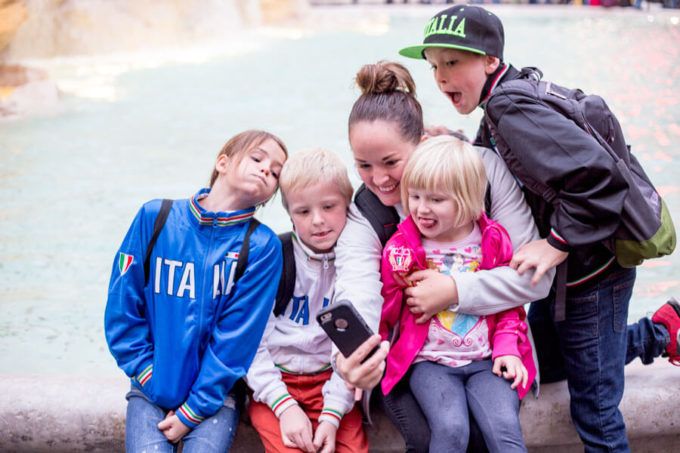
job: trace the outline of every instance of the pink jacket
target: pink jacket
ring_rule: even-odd
[[[386,395],[405,374],[425,342],[429,328],[429,323],[415,324],[416,317],[407,309],[402,309],[403,289],[408,285],[404,278],[414,271],[427,268],[425,252],[421,244],[421,235],[410,216],[398,225],[398,230],[387,243],[383,251],[381,267],[382,293],[384,298],[379,331],[384,341],[399,320],[399,336],[388,353],[385,374],[381,383],[383,391]],[[526,315],[523,307],[520,306],[494,315],[485,316],[489,329],[489,340],[492,347],[492,359],[504,355],[514,355],[520,357],[528,372],[529,377],[527,385],[518,387],[519,398],[524,398],[535,378],[536,372],[531,345],[527,335]],[[481,246],[482,250],[482,260],[479,269],[483,270],[508,264],[512,257],[512,245],[506,230],[499,224],[483,215],[478,221],[482,234]]]

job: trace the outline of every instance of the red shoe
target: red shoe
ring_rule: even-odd
[[[680,333],[680,303],[673,297],[668,300],[668,302],[658,309],[652,317],[653,322],[661,324],[665,326],[669,333],[670,341],[666,348],[666,352],[669,357],[669,361],[676,366],[680,366],[680,347],[679,343]]]

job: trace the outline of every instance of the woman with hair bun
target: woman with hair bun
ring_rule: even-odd
[[[407,69],[399,63],[381,61],[361,67],[356,77],[356,82],[362,93],[353,105],[348,122],[349,141],[359,175],[364,184],[358,191],[348,213],[347,224],[336,246],[336,300],[350,300],[372,329],[377,333],[383,301],[381,294],[380,265],[384,243],[371,223],[370,214],[363,214],[356,203],[359,198],[369,201],[368,206],[388,208],[395,216],[396,224],[405,218],[400,196],[402,172],[417,145],[426,138],[421,105],[416,98],[415,83]],[[449,276],[433,270],[420,270],[408,276],[409,287],[404,290],[404,302],[421,323],[429,322],[432,316],[444,309],[481,316],[513,308],[547,296],[554,273],[546,273],[536,285],[531,285],[532,271],[521,275],[506,266],[492,269]],[[529,209],[519,188],[502,160],[490,149],[476,147],[483,161],[489,184],[490,204],[489,217],[506,227],[515,250],[522,245],[539,237]],[[387,396],[381,395],[385,412],[405,437],[407,452],[428,452],[429,433],[428,424],[408,388],[408,376],[404,376]],[[335,357],[336,368],[346,381],[360,389],[369,390],[376,386],[383,376],[389,344],[376,333],[347,358],[338,353]],[[371,350],[379,344],[379,350],[363,362]]]

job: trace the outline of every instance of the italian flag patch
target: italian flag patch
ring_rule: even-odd
[[[119,259],[119,263],[118,263],[121,276],[125,274],[128,270],[133,262],[134,258],[132,255],[129,255],[121,252],[120,255]]]

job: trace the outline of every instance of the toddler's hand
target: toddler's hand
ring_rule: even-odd
[[[332,453],[335,449],[336,436],[337,428],[333,424],[327,421],[322,421],[318,426],[314,436],[314,446],[319,453]]]
[[[450,276],[441,273],[437,271],[428,269],[416,271],[407,277],[407,281],[415,286],[407,287],[404,291],[405,296],[405,301],[410,310],[413,315],[417,316],[416,323],[420,324],[428,322],[433,316],[441,311],[446,309],[458,300],[458,295],[455,280]]]
[[[158,424],[158,429],[162,431],[166,438],[172,443],[177,443],[187,434],[192,430],[188,427],[175,415],[175,412],[171,410],[167,414],[165,419]]]
[[[293,448],[297,448],[305,452],[314,453],[315,449],[312,442],[312,425],[309,419],[299,405],[295,404],[285,409],[280,417],[280,428],[283,442],[286,447]]]
[[[528,380],[528,373],[526,368],[519,357],[512,355],[505,355],[503,356],[499,356],[495,358],[492,372],[498,376],[502,377],[509,380],[512,379],[513,381],[510,388],[514,389],[521,383],[522,387],[526,387]],[[501,371],[504,366],[505,371]]]

